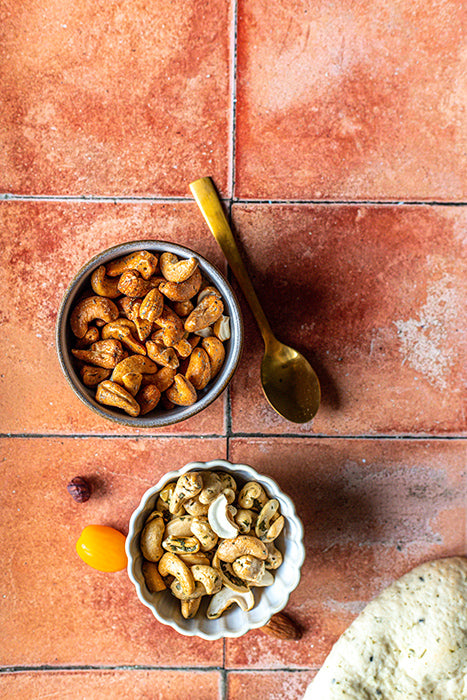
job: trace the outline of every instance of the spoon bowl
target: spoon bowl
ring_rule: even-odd
[[[289,421],[297,423],[309,422],[315,415],[320,405],[321,393],[318,377],[305,357],[296,350],[282,343],[275,337],[265,316],[240,255],[217,193],[211,178],[205,177],[190,184],[190,188],[211,232],[221,247],[238,281],[255,317],[265,345],[265,351],[261,367],[261,380],[263,391],[269,403],[276,412]]]

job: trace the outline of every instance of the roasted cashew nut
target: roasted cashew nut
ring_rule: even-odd
[[[165,347],[163,344],[153,340],[148,340],[146,343],[146,348],[147,354],[152,360],[160,365],[174,369],[178,368],[179,364],[179,360],[173,347]]]
[[[111,370],[96,366],[85,365],[80,368],[80,375],[83,382],[86,386],[90,387],[94,387],[102,381],[108,378],[111,374]]]
[[[217,552],[216,552],[212,560],[211,565],[218,573],[221,578],[224,585],[235,592],[245,593],[249,591],[249,585],[235,574],[232,568],[232,564],[219,559]]]
[[[119,384],[109,380],[105,380],[97,385],[96,398],[97,401],[102,404],[123,409],[127,413],[131,416],[136,417],[140,414],[140,406],[131,394]]]
[[[176,370],[172,368],[168,367],[163,367],[154,375],[154,382],[161,394],[173,383],[176,372]]]
[[[194,304],[190,300],[183,302],[173,302],[173,310],[179,317],[184,318],[188,316],[194,308]]]
[[[217,593],[222,586],[222,581],[217,570],[208,565],[194,565],[191,569],[193,577],[196,582],[201,582],[205,589],[205,592],[209,595]]]
[[[197,398],[196,390],[189,380],[184,376],[180,374],[176,374],[174,378],[174,383],[166,390],[165,394],[169,400],[175,405],[186,406],[192,405],[196,402]]]
[[[153,287],[151,281],[143,279],[135,270],[128,270],[121,275],[118,282],[118,290],[123,294],[130,297],[144,297]]]
[[[188,332],[197,332],[215,323],[222,314],[224,309],[223,301],[211,293],[201,301],[190,314],[186,320],[184,326]]]
[[[230,328],[230,317],[228,316],[222,315],[214,324],[213,328],[214,334],[220,341],[224,342],[230,339],[231,335]]]
[[[170,300],[174,302],[186,302],[196,295],[199,290],[202,281],[201,274],[198,268],[196,268],[191,276],[186,280],[180,283],[168,281],[164,282],[159,285],[159,291]]]
[[[155,384],[147,384],[139,390],[136,395],[136,399],[140,407],[140,415],[145,415],[154,409],[159,402],[161,396],[161,392]]]
[[[75,346],[76,349],[87,349],[93,343],[97,342],[100,338],[99,329],[94,326],[90,326],[83,337],[76,339]]]
[[[96,319],[100,319],[107,323],[117,319],[119,314],[117,306],[109,299],[105,297],[95,296],[91,296],[80,301],[74,308],[70,316],[70,325],[73,332],[76,337],[81,338],[85,336],[90,322]]]
[[[159,561],[158,569],[162,577],[172,575],[179,581],[182,592],[186,595],[189,596],[195,592],[195,582],[192,573],[186,564],[176,555],[170,552],[166,552]]]
[[[261,560],[266,560],[268,555],[268,551],[264,543],[257,538],[249,535],[240,535],[232,539],[226,539],[218,546],[217,554],[220,560],[231,563],[241,556],[248,554],[256,557]]]
[[[182,553],[178,555],[179,557],[187,566],[192,567],[195,565],[210,565],[210,560],[204,552],[198,551],[197,553],[191,554],[182,554]]]
[[[107,264],[107,274],[112,277],[118,276],[129,270],[137,270],[145,280],[148,280],[155,272],[157,268],[157,257],[147,251],[138,251],[113,261]]]
[[[203,484],[201,474],[198,472],[190,472],[179,477],[170,498],[169,507],[170,512],[174,514],[184,505],[186,501],[198,495],[202,488]]]
[[[183,322],[169,307],[165,306],[161,315],[155,319],[154,323],[163,329],[162,340],[164,344],[168,347],[172,346],[180,341],[184,336],[184,327]]]
[[[146,346],[133,336],[132,332],[136,332],[136,326],[131,320],[124,318],[120,318],[103,326],[102,331],[102,338],[105,339],[112,338],[117,339],[134,353],[142,355],[146,355]]]
[[[140,318],[152,322],[159,318],[163,311],[164,305],[164,300],[160,291],[156,287],[148,292],[142,301],[139,310],[139,314]]]
[[[120,296],[120,292],[118,289],[118,280],[107,277],[106,272],[106,267],[102,264],[91,274],[91,286],[95,294],[112,299],[116,298]]]
[[[267,496],[262,486],[257,482],[250,481],[244,485],[238,497],[238,504],[241,508],[252,509],[259,512],[268,500]]]
[[[127,373],[122,380],[124,388],[134,397],[139,391],[141,385],[142,379],[142,374],[138,373]]]
[[[205,337],[201,342],[202,347],[207,354],[209,359],[211,371],[211,379],[213,379],[219,372],[224,362],[225,356],[225,349],[223,344],[216,336]]]
[[[203,390],[211,379],[211,366],[208,354],[203,348],[196,347],[191,353],[189,363],[185,375],[188,380],[189,380],[196,390]]]
[[[92,344],[89,350],[80,350],[72,349],[72,353],[76,359],[107,369],[112,369],[116,367],[119,362],[123,360],[124,354],[121,344],[118,340],[112,339],[105,339]]]
[[[178,260],[177,256],[169,252],[165,252],[160,256],[159,263],[162,274],[167,281],[179,283],[186,281],[194,272],[198,265],[197,259],[193,257],[186,259]]]
[[[111,376],[111,380],[116,383],[123,384],[123,378],[127,373],[151,374],[155,374],[159,369],[158,365],[149,358],[149,357],[141,355],[134,355],[124,359],[116,365]]]

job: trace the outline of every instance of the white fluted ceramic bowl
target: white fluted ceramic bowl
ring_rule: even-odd
[[[146,491],[142,498],[139,506],[131,516],[126,544],[126,550],[128,558],[128,574],[135,586],[137,594],[142,603],[147,606],[161,623],[168,625],[181,634],[189,636],[198,636],[204,639],[213,640],[225,637],[238,637],[251,630],[265,625],[273,615],[284,608],[292,591],[297,587],[305,554],[303,543],[303,526],[295,511],[294,505],[290,498],[281,491],[275,481],[256,472],[252,467],[242,464],[234,464],[220,459],[207,462],[193,462],[176,471],[165,474],[155,486]],[[143,559],[140,548],[139,540],[146,518],[154,510],[159,491],[167,484],[187,471],[213,470],[224,471],[232,475],[240,486],[247,481],[256,481],[261,484],[270,498],[276,498],[280,504],[280,512],[285,516],[285,527],[275,543],[283,555],[283,563],[275,572],[275,581],[271,586],[253,588],[255,599],[255,605],[252,610],[244,612],[235,604],[217,619],[210,620],[205,615],[209,597],[204,600],[196,617],[188,620],[183,618],[180,611],[180,603],[168,590],[153,594],[147,589],[142,572]]]

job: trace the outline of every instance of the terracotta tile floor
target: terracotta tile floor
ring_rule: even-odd
[[[465,8],[464,0],[339,2],[235,0],[226,3],[165,0],[97,3],[5,0],[0,9],[2,89],[0,129],[0,323],[0,448],[1,452],[0,697],[9,699],[59,696],[70,700],[122,698],[229,700],[299,700],[336,640],[371,597],[418,562],[466,552],[466,279],[467,186]],[[216,457],[247,463],[272,476],[293,499],[305,527],[306,558],[300,583],[286,609],[305,631],[299,642],[277,641],[257,631],[240,638],[211,642],[181,636],[158,623],[140,602],[125,572],[105,575],[87,567],[75,556],[74,545],[83,527],[92,522],[113,525],[126,534],[129,518],[145,490],[169,469]],[[244,314],[245,345],[241,363],[228,391],[199,416],[161,431],[138,431],[101,420],[75,398],[62,376],[53,343],[57,309],[68,282],[87,259],[109,245],[142,238],[170,240],[193,247],[226,272],[237,290]],[[254,285],[277,336],[305,352],[319,374],[324,396],[316,419],[301,426],[281,420],[266,403],[258,380],[263,345],[252,315],[188,192],[189,181],[211,174],[223,198]],[[78,506],[66,493],[66,483],[78,473],[90,478],[95,490],[89,502]]]

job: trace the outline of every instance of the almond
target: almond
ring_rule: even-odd
[[[260,628],[265,634],[284,640],[297,640],[301,639],[303,633],[299,626],[289,617],[284,613],[280,612],[272,616],[268,623]]]

